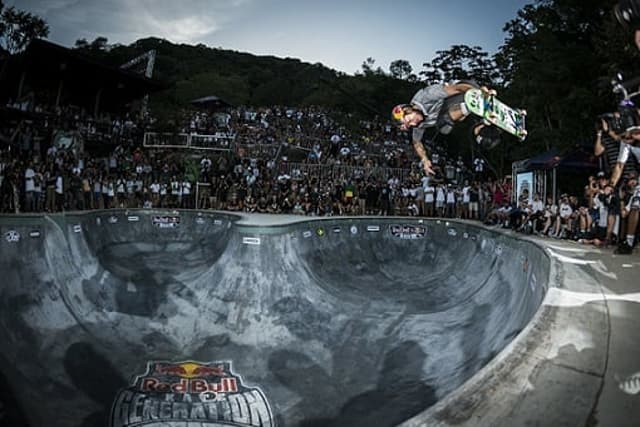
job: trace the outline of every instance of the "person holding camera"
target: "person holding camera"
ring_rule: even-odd
[[[637,161],[640,162],[640,146],[637,141],[640,141],[640,133],[631,133],[625,132],[619,133],[614,127],[615,120],[608,121],[601,118],[601,126],[596,134],[596,142],[594,148],[594,154],[598,157],[605,153],[610,153],[615,150],[610,146],[613,144],[618,144],[618,154],[613,169],[610,183],[615,188],[620,178],[631,154],[633,154]],[[607,133],[608,139],[602,134]],[[609,163],[613,162],[609,157]]]

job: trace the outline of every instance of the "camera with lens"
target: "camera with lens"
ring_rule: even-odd
[[[611,130],[615,133],[622,133],[627,128],[623,128],[623,125],[619,115],[611,113],[608,113],[597,116],[607,124],[607,130]],[[597,130],[603,131],[604,129],[600,120],[597,120]]]
[[[623,100],[619,105],[618,109],[620,114],[620,125],[622,129],[627,130],[631,128],[636,127],[640,121],[638,115],[635,105],[631,100]]]

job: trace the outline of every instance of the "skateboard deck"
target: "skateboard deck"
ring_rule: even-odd
[[[469,111],[481,117],[497,127],[515,136],[522,141],[526,138],[527,134],[525,123],[526,112],[523,110],[511,108],[495,97],[495,92],[478,89],[471,89],[465,92],[465,103]]]

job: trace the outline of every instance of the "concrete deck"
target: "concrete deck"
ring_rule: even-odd
[[[233,366],[224,365],[225,375],[239,381],[240,390],[209,401],[207,395],[193,393],[221,422],[233,419],[246,425],[330,425],[633,426],[640,421],[640,331],[639,258],[566,242],[528,238],[459,221],[434,221],[411,218],[343,218],[319,219],[265,215],[237,216],[216,212],[101,211],[97,213],[50,216],[0,216],[0,270],[4,278],[0,293],[0,422],[6,421],[52,426],[124,425],[143,421],[145,409],[148,425],[174,413],[169,425],[217,425],[210,412],[198,414],[194,402],[174,402],[181,393],[172,393],[170,409],[166,392],[154,391],[161,399],[143,398],[135,379],[195,379],[209,361],[233,361]],[[389,226],[401,224],[427,228],[425,239],[391,236]],[[243,406],[233,407],[230,397],[243,395]],[[182,223],[172,228],[170,218],[180,216]]]

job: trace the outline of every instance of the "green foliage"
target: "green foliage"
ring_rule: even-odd
[[[611,12],[616,0],[536,0],[520,10],[504,27],[505,42],[493,57],[478,46],[454,45],[447,49],[437,51],[434,57],[424,62],[419,81],[407,60],[399,59],[392,62],[387,73],[377,66],[373,57],[366,58],[362,64],[362,71],[353,76],[337,72],[319,64],[304,63],[296,59],[254,55],[204,46],[177,45],[158,38],[142,39],[128,46],[108,46],[106,39],[79,40],[76,47],[113,65],[118,66],[152,49],[158,51],[154,77],[168,83],[170,89],[151,97],[152,111],[171,123],[176,121],[175,113],[192,99],[209,95],[217,95],[235,105],[319,105],[348,114],[349,118],[386,118],[392,105],[408,101],[421,86],[435,82],[471,79],[498,90],[500,98],[512,106],[527,109],[528,139],[523,143],[507,136],[505,142],[489,156],[507,172],[511,162],[537,154],[552,147],[569,148],[578,143],[592,143],[593,123],[598,115],[613,110],[616,104],[608,81],[619,71],[629,78],[640,75],[640,55],[629,34],[624,33]],[[448,137],[438,137],[440,141],[461,152],[468,151],[469,137],[468,128],[462,127]]]
[[[14,6],[6,8],[0,0],[0,46],[5,50],[12,54],[22,51],[29,43],[32,39],[48,37],[49,32],[49,28],[45,21],[37,16],[27,12],[18,10]]]
[[[480,84],[495,87],[497,77],[496,67],[493,61],[485,51],[480,47],[471,47],[464,45],[454,45],[449,50],[436,51],[436,57],[429,62],[423,64],[424,70],[419,73],[427,84],[448,82],[456,80],[475,80]]]
[[[610,41],[620,33],[620,29],[611,23],[610,11],[614,2],[606,2],[591,0],[544,0],[526,6],[518,12],[517,17],[505,25],[506,39],[495,59],[505,87],[500,95],[508,104],[526,108],[529,114],[527,118],[529,136],[525,145],[512,151],[512,160],[531,155],[551,147],[569,148],[581,142],[590,141],[595,116],[613,108],[609,94],[611,88],[599,84],[610,65],[604,65],[609,59],[601,54],[611,48]]]
[[[391,77],[398,79],[406,80],[412,82],[417,82],[417,76],[413,72],[413,68],[407,60],[399,60],[401,59],[391,62],[389,69]]]

